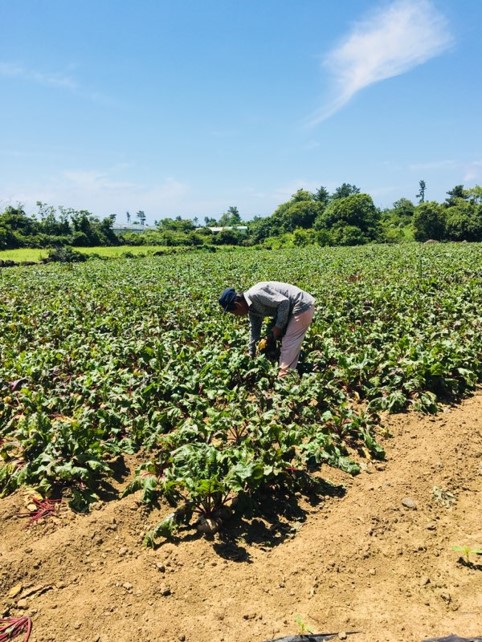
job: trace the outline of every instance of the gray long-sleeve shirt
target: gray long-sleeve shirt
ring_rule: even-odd
[[[310,294],[291,284],[274,281],[258,283],[243,293],[249,307],[250,339],[249,347],[251,355],[255,353],[256,344],[260,337],[262,324],[265,317],[270,317],[274,319],[274,325],[281,329],[285,329],[291,316],[299,314],[307,310],[314,304],[315,300]]]

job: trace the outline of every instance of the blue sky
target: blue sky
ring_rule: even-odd
[[[467,187],[482,183],[482,85],[479,78],[482,59],[482,1],[473,0],[0,0],[0,207],[22,203],[28,213],[36,212],[35,201],[90,211],[102,217],[116,212],[118,222],[126,222],[125,212],[145,211],[148,223],[167,216],[216,217],[235,205],[244,219],[268,215],[300,188],[314,190],[322,185],[332,192],[345,181],[372,195],[376,205],[386,208],[403,196],[415,201],[421,178],[427,183],[426,198],[443,201],[448,190],[461,183]]]

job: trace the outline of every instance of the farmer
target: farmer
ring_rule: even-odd
[[[305,335],[313,319],[315,299],[308,293],[291,284],[275,281],[259,282],[246,291],[238,293],[232,288],[225,289],[221,295],[219,303],[225,312],[229,312],[237,316],[244,316],[249,315],[250,331],[249,352],[252,357],[256,354],[256,345],[260,338],[262,325],[264,317],[271,317],[274,324],[267,338],[269,344],[276,344],[277,340],[281,338],[281,350],[279,362],[279,378],[287,375],[289,371],[295,371],[298,363],[302,343]]]

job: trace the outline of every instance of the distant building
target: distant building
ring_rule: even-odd
[[[237,231],[243,233],[247,233],[248,229],[248,226],[244,226],[238,225],[239,226],[235,226],[213,227],[208,227],[208,229],[214,233],[225,231],[227,230],[232,231],[232,230]]]
[[[152,228],[147,225],[143,225],[139,223],[134,223],[130,224],[113,224],[113,230],[116,235],[119,235],[125,233],[138,233],[146,231]]]

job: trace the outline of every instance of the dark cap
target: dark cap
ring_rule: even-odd
[[[227,312],[232,306],[236,298],[236,292],[234,288],[226,288],[222,293],[219,299],[219,303],[223,309],[224,312]]]

